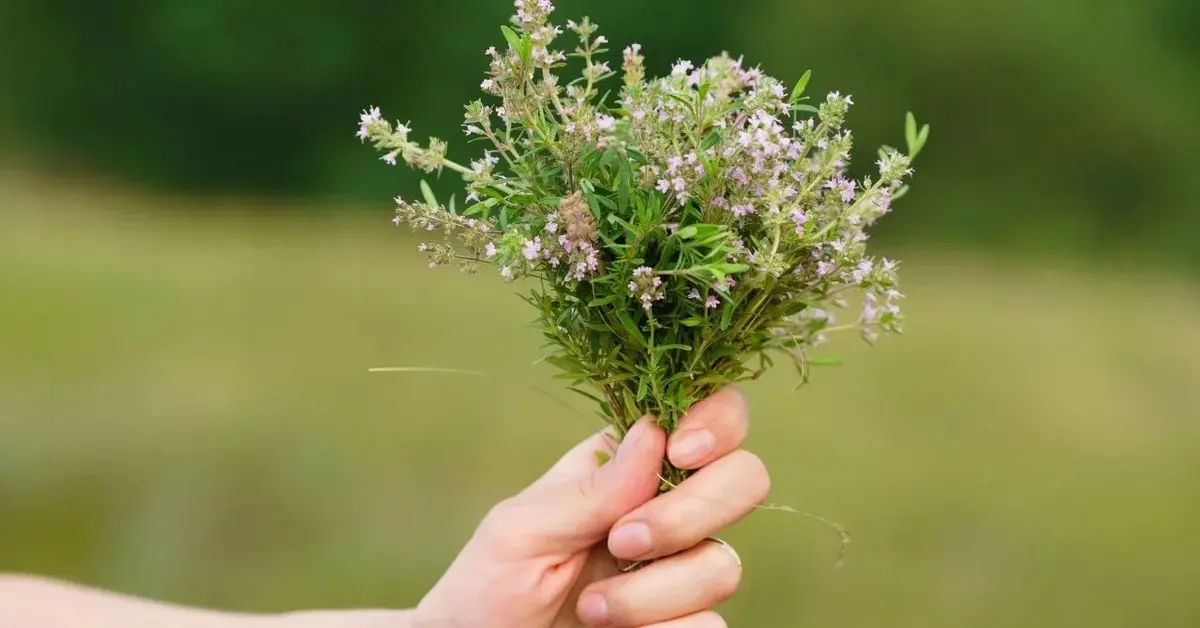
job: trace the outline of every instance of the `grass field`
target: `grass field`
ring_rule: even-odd
[[[39,572],[180,602],[248,609],[412,604],[439,574],[489,505],[523,486],[564,449],[596,427],[585,406],[566,396],[543,368],[530,368],[538,341],[523,306],[498,280],[425,270],[407,235],[389,228],[387,213],[245,214],[233,203],[199,215],[188,203],[6,178],[0,203],[0,569]],[[870,350],[852,339],[829,349],[847,364],[816,372],[812,385],[790,395],[791,374],[784,369],[747,388],[754,407],[751,442],[773,471],[773,499],[841,522],[855,535],[846,566],[834,571],[838,536],[810,519],[776,512],[760,512],[727,535],[746,559],[744,590],[724,609],[733,627],[1195,627],[1200,616],[1200,285],[1164,276],[915,249],[904,251],[909,333]],[[486,377],[368,374],[367,368],[398,364],[470,367],[493,374]]]

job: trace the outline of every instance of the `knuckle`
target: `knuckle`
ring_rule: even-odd
[[[476,534],[488,538],[496,537],[511,526],[517,509],[515,497],[509,497],[493,505],[484,516],[477,527]]]

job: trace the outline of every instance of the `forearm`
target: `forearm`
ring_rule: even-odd
[[[409,628],[408,613],[404,611],[318,611],[290,613],[281,615],[226,613],[176,606],[35,577],[0,574],[0,628],[157,628],[165,625],[174,628],[334,628]]]

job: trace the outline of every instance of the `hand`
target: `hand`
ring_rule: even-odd
[[[594,452],[610,449],[606,435],[596,435],[575,447],[534,484],[492,510],[445,575],[413,611],[309,611],[276,616],[235,614],[181,607],[37,578],[0,575],[0,627],[108,626],[202,628],[572,628],[581,626],[661,628],[720,628],[726,624],[711,608],[734,593],[740,579],[740,561],[728,546],[707,539],[753,510],[767,495],[770,480],[759,458],[739,449],[749,425],[744,397],[728,388],[695,405],[670,439],[647,418],[630,429],[611,462],[598,467]],[[656,497],[664,453],[677,467],[699,471],[670,493]],[[620,573],[615,560],[654,561],[638,571]]]
[[[639,421],[627,434],[610,462],[599,466],[594,453],[611,449],[610,438],[600,433],[577,445],[529,488],[493,508],[447,572],[414,611],[413,628],[566,628],[582,626],[668,628],[717,628],[726,624],[711,608],[734,594],[741,576],[740,560],[730,547],[708,538],[750,513],[767,495],[770,480],[763,464],[755,455],[739,449],[749,427],[745,397],[730,387],[693,406],[669,440],[650,418]],[[660,465],[665,453],[676,467],[698,471],[672,491],[657,497]],[[654,561],[641,569],[622,574],[615,561]]]

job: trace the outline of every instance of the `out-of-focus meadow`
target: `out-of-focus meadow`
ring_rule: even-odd
[[[412,191],[412,177],[384,167],[352,137],[355,113],[370,103],[430,115],[432,131],[449,137],[506,8],[500,3],[461,23],[462,1],[383,9],[366,2],[298,4],[295,14],[270,21],[236,3],[165,3],[140,22],[131,7],[92,14],[88,3],[12,1],[4,45],[56,35],[39,64],[0,63],[0,78],[20,88],[0,97],[9,138],[0,185],[0,571],[34,572],[181,603],[252,610],[412,605],[447,565],[489,505],[519,489],[598,423],[535,361],[538,338],[523,304],[495,278],[427,270],[411,236],[388,225],[388,198]],[[844,569],[836,569],[838,534],[805,516],[761,511],[727,534],[747,565],[742,592],[723,609],[732,626],[982,626],[1193,627],[1200,623],[1200,300],[1193,226],[1200,225],[1191,107],[1200,102],[1195,4],[1158,2],[1085,9],[1085,2],[982,4],[976,13],[946,2],[813,4],[743,3],[737,11],[706,1],[644,8],[627,1],[587,7],[615,41],[652,38],[660,63],[728,48],[757,56],[773,75],[824,66],[821,88],[848,87],[863,105],[858,160],[867,165],[877,142],[899,143],[902,111],[913,107],[934,129],[911,193],[886,220],[878,250],[904,261],[908,332],[873,349],[846,338],[823,351],[846,359],[795,393],[785,368],[748,387],[754,423],[749,444],[773,471],[773,500],[837,521],[854,534]],[[368,374],[368,367],[397,365],[471,368],[487,375]],[[275,46],[311,33],[313,45],[290,48],[304,67],[280,76],[262,57],[287,65]],[[373,54],[395,46],[397,80],[380,78]],[[826,51],[848,32],[860,37],[852,50]],[[261,48],[234,36],[245,27],[262,35]],[[420,65],[421,53],[444,56],[444,68]],[[1112,61],[1112,71],[1089,70],[1088,58]],[[139,80],[112,83],[122,68]]]

